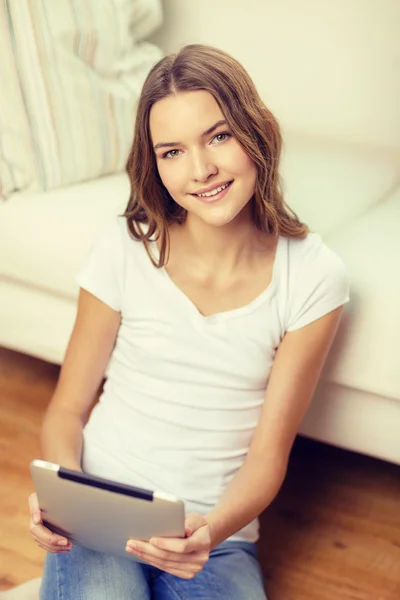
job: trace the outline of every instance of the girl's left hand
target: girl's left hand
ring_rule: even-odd
[[[186,579],[192,579],[198,572],[202,570],[209,557],[211,542],[210,528],[204,517],[196,513],[190,513],[185,520],[185,538],[152,538],[147,542],[136,540],[127,540],[126,551],[154,566],[173,575]]]

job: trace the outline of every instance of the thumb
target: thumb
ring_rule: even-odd
[[[185,536],[189,537],[196,531],[200,528],[204,526],[206,522],[205,518],[201,515],[197,513],[190,513],[186,516],[185,523]]]
[[[41,513],[36,493],[32,493],[29,497],[28,499],[29,507],[31,515],[33,521],[36,525],[40,523],[41,521]]]

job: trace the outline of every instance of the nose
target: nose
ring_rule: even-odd
[[[218,169],[214,162],[209,159],[212,158],[208,155],[206,151],[201,152],[196,152],[193,156],[192,172],[193,180],[196,182],[203,182],[207,181],[210,176],[218,174]]]

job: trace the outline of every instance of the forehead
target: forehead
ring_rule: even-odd
[[[218,104],[212,95],[208,92],[201,90],[202,91],[184,92],[180,92],[163,99],[155,103],[151,109],[149,123],[152,140],[155,143],[163,141],[180,141],[188,137],[199,134],[207,129],[216,122],[224,118],[223,114]]]

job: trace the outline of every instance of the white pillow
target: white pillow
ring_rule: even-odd
[[[103,175],[119,172],[124,169],[132,140],[137,101],[145,78],[153,64],[162,57],[162,51],[155,45],[145,42],[136,42],[159,25],[161,18],[160,0],[86,0],[80,3],[73,0],[37,1],[20,0],[9,3],[9,25],[13,39],[12,63],[18,76],[30,125],[29,139],[35,150],[36,159],[35,184],[30,188],[46,190],[97,178]]]
[[[13,37],[8,18],[7,2],[0,2],[0,133],[0,197],[7,197],[11,192],[26,188],[35,178],[35,158],[27,115],[25,109],[16,66],[14,58]]]

